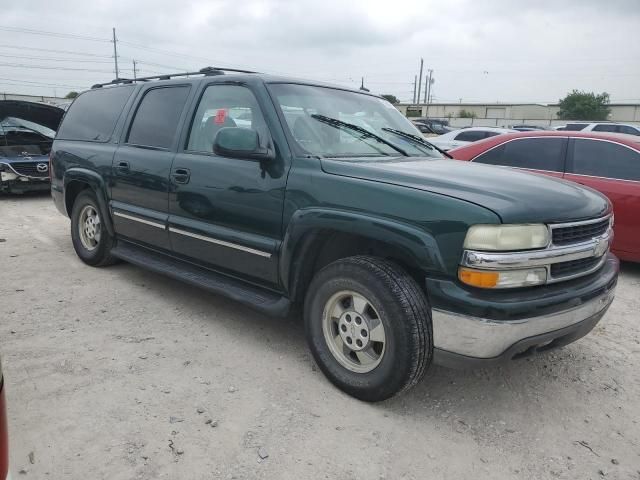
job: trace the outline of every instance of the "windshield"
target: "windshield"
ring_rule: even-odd
[[[50,151],[53,138],[56,135],[54,131],[42,125],[20,118],[6,116],[0,120],[0,156],[5,157],[37,155],[48,155]]]
[[[443,158],[435,148],[419,143],[425,140],[418,129],[390,103],[385,100],[369,95],[325,87],[291,84],[273,84],[269,87],[286,120],[286,124],[299,147],[309,154],[325,157],[379,157],[400,156],[400,152],[413,156]],[[401,134],[418,137],[414,140]]]

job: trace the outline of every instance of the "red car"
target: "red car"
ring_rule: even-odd
[[[4,480],[9,478],[8,466],[9,461],[8,454],[8,434],[6,410],[6,404],[4,388],[4,384],[1,361],[0,364],[0,479]]]
[[[498,135],[447,152],[456,159],[494,165],[514,167],[573,181],[592,188],[606,195],[613,203],[615,218],[615,235],[612,251],[623,260],[640,262],[640,137],[622,134],[572,131],[531,131]]]

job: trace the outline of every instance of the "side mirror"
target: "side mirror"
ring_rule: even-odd
[[[220,129],[215,136],[213,146],[213,152],[219,155],[234,158],[260,160],[270,160],[276,157],[274,153],[271,149],[260,147],[259,137],[258,133],[254,130],[246,128],[232,127],[226,127]]]

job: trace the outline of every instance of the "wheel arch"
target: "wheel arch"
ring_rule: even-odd
[[[444,272],[445,268],[435,239],[425,231],[414,226],[395,221],[356,212],[347,212],[315,208],[298,211],[292,217],[284,237],[280,260],[280,276],[283,286],[293,302],[302,300],[314,274],[324,266],[340,258],[364,254],[390,259],[404,267],[422,285],[421,273],[427,270]]]
[[[104,179],[97,173],[93,171],[81,168],[73,168],[66,171],[64,177],[64,203],[67,214],[70,218],[72,212],[73,206],[78,195],[83,191],[89,189],[96,195],[101,216],[109,234],[113,236],[115,234],[113,225],[109,214],[107,190]]]

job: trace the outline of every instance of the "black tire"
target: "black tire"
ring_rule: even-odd
[[[355,256],[333,262],[318,272],[313,279],[306,294],[304,318],[307,342],[318,365],[331,382],[350,395],[365,401],[374,402],[385,400],[413,386],[423,377],[431,363],[433,355],[433,346],[431,310],[426,297],[413,278],[397,264],[383,259],[364,256]],[[365,373],[354,372],[342,365],[330,350],[324,335],[323,322],[325,307],[332,297],[342,291],[352,291],[365,297],[376,311],[384,327],[386,337],[383,355],[373,370]]]
[[[97,267],[106,266],[115,263],[116,259],[110,255],[111,250],[114,244],[114,239],[108,233],[104,225],[104,215],[99,206],[95,193],[88,189],[81,192],[76,198],[72,208],[71,219],[71,235],[74,248],[79,258],[86,264]],[[94,249],[90,250],[84,246],[80,237],[80,232],[79,228],[81,211],[87,206],[91,206],[101,216],[101,226],[100,239]]]

